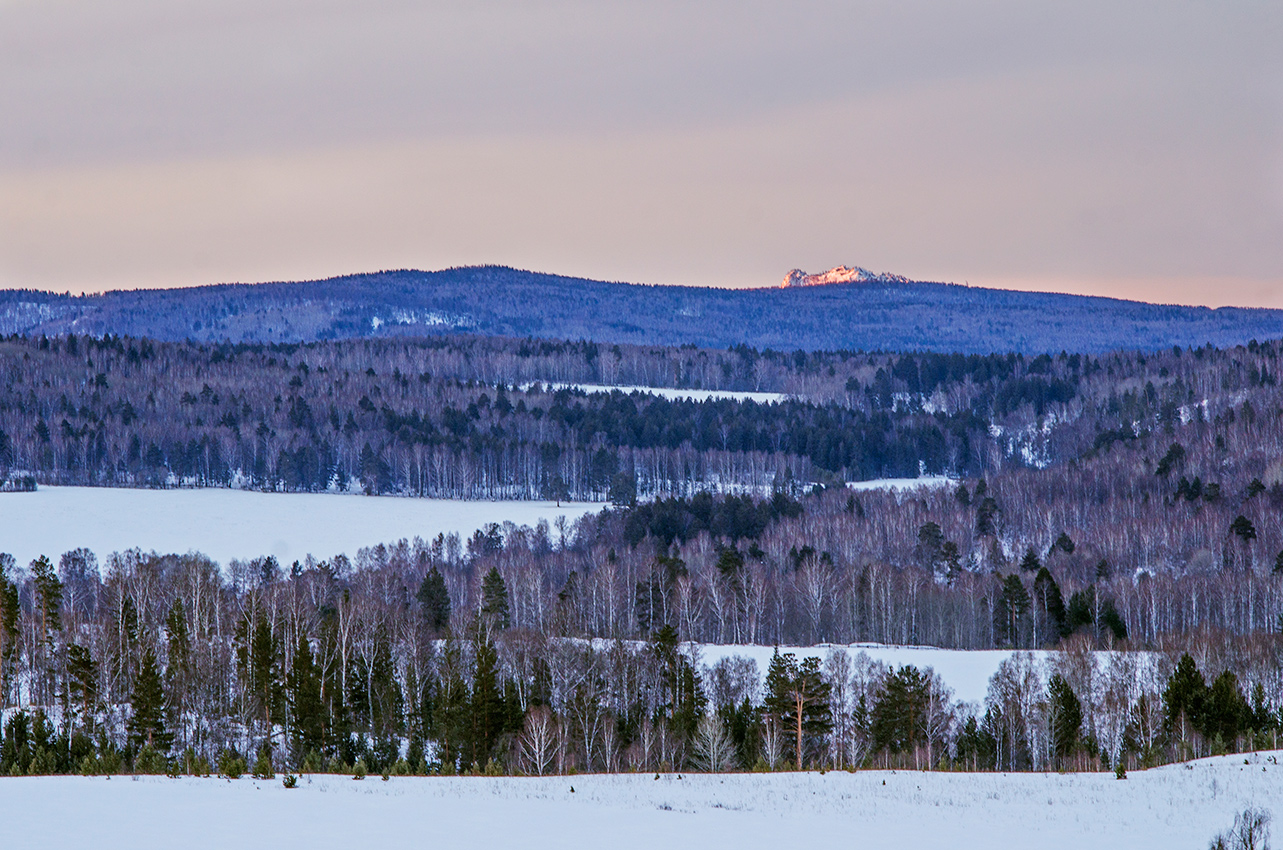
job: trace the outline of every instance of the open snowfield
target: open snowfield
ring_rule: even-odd
[[[1274,752],[1209,759],[1132,773],[1121,782],[1109,774],[979,774],[871,771],[848,773],[701,775],[603,775],[538,778],[370,778],[359,782],[335,776],[304,778],[296,790],[284,790],[279,780],[43,777],[0,779],[0,829],[6,848],[151,848],[306,847],[323,848],[456,846],[546,848],[782,848],[786,847],[953,848],[1037,847],[1041,849],[1125,846],[1129,850],[1203,848],[1249,804],[1283,814],[1283,771]]]
[[[847,482],[846,486],[850,489],[858,491],[879,490],[913,490],[923,488],[935,488],[956,485],[957,480],[946,476],[923,476],[916,478],[876,479],[863,481]]]
[[[310,553],[320,560],[341,553],[353,556],[359,548],[416,536],[429,540],[439,533],[457,532],[465,539],[485,524],[509,522],[532,526],[542,518],[552,523],[561,515],[572,521],[587,512],[601,510],[600,504],[517,501],[462,501],[335,494],[273,493],[225,489],[181,489],[161,490],[79,487],[42,487],[34,493],[0,493],[0,552],[9,552],[22,566],[43,553],[55,560],[65,551],[86,546],[102,559],[113,552],[137,547],[164,553],[198,551],[225,565],[231,559],[274,555],[285,565]]]

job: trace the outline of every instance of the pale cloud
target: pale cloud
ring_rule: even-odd
[[[1283,304],[1283,214],[1278,177],[1283,135],[1280,13],[1274,4],[1076,4],[1071,8],[1023,3],[678,4],[486,3],[453,9],[398,2],[50,3],[0,5],[0,113],[13,118],[0,124],[0,285],[85,289],[314,277],[355,271],[493,262],[611,279],[732,286],[773,285],[786,270],[849,263],[921,277],[1200,303]]]

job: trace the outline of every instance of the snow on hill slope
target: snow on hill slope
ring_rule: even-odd
[[[1217,758],[1132,773],[1122,782],[1107,774],[985,774],[869,771],[852,774],[595,775],[537,778],[370,778],[359,782],[336,776],[303,777],[297,790],[284,790],[279,780],[55,777],[0,778],[0,816],[7,846],[38,850],[78,846],[111,848],[354,847],[468,846],[542,848],[772,848],[810,846],[988,849],[1011,846],[1040,848],[1123,847],[1133,850],[1206,847],[1211,836],[1229,827],[1236,813],[1251,805],[1283,813],[1283,769],[1275,752]]]
[[[903,276],[889,273],[875,273],[857,266],[850,267],[840,265],[824,272],[813,274],[808,274],[800,269],[793,269],[788,272],[781,283],[781,288],[849,283],[867,283],[886,282],[909,283],[909,279]]]
[[[519,501],[472,501],[301,493],[270,493],[225,489],[182,489],[160,490],[88,487],[42,487],[34,493],[0,493],[0,552],[10,552],[22,566],[43,553],[55,561],[65,551],[86,546],[102,560],[111,553],[136,547],[166,553],[202,552],[219,563],[274,554],[285,565],[310,553],[320,560],[341,553],[353,556],[358,548],[419,536],[428,541],[439,533],[457,533],[465,539],[485,524],[510,522],[532,526],[542,518],[552,523],[559,515],[571,520],[602,507],[598,504]]]

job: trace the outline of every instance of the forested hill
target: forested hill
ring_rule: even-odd
[[[1124,348],[1145,350],[1211,344],[1221,347],[1283,337],[1283,310],[1167,306],[1094,297],[1008,291],[886,278],[868,282],[807,287],[736,290],[612,283],[495,267],[470,267],[431,272],[392,271],[307,282],[222,285],[181,289],[122,291],[79,297],[32,291],[0,291],[0,333],[121,335],[171,340],[278,342],[469,332],[495,335],[722,348],[744,344],[760,349],[927,351],[953,352],[1096,353]]]

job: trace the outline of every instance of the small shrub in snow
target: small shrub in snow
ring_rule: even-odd
[[[260,751],[254,766],[253,777],[257,779],[270,779],[274,778],[274,770],[269,751],[265,745]]]
[[[363,759],[358,759],[353,768],[353,780],[364,780],[368,774],[367,767]]]
[[[192,747],[188,747],[184,752],[182,759],[182,763],[184,770],[188,775],[195,776],[209,776],[211,772],[211,767],[209,761],[205,756],[197,754]]]
[[[134,760],[134,769],[135,773],[151,775],[157,775],[166,774],[169,769],[169,763],[166,757],[150,746],[144,746],[139,751]]]
[[[283,779],[283,787],[287,789],[293,789],[297,787],[297,776],[293,774],[286,774]]]
[[[246,767],[245,762],[235,750],[229,748],[222,751],[218,759],[218,773],[230,779],[238,779],[244,774]]]
[[[1214,838],[1209,846],[1209,850],[1269,850],[1269,825],[1272,815],[1265,809],[1249,808],[1235,817],[1234,826],[1228,831],[1220,834]]]

